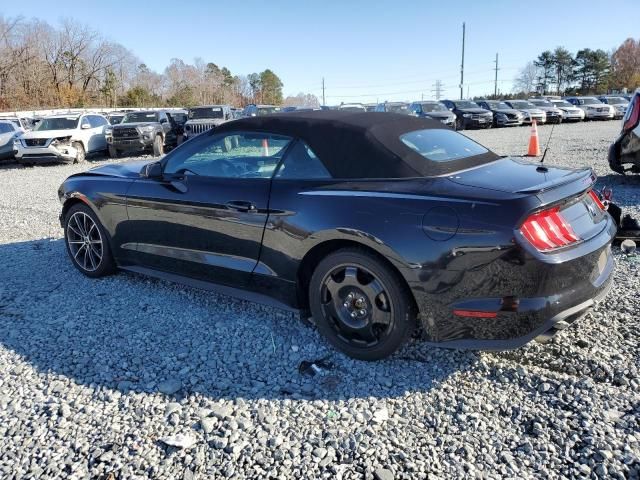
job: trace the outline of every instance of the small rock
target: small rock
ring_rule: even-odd
[[[382,468],[379,468],[374,471],[374,476],[375,480],[394,480],[394,476],[392,472],[390,470]]]
[[[178,392],[182,388],[182,384],[180,380],[174,379],[168,379],[158,385],[158,390],[162,393],[168,395],[172,395]]]
[[[317,458],[321,459],[325,457],[326,457],[327,453],[327,449],[326,449],[322,447],[317,447],[312,451],[312,455]]]
[[[177,448],[188,449],[192,447],[196,444],[197,440],[193,436],[189,435],[177,434],[178,435],[164,437],[159,439],[159,441],[167,445],[177,447]]]
[[[372,420],[377,423],[382,423],[388,420],[389,418],[389,413],[387,408],[383,406],[383,408],[376,410],[373,415]]]
[[[202,430],[206,433],[209,434],[212,432],[217,422],[218,421],[214,418],[210,417],[204,417],[206,418],[201,418],[200,422]]]

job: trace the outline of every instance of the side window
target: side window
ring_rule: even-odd
[[[291,138],[267,133],[233,132],[211,135],[199,136],[188,142],[169,157],[163,171],[168,174],[193,174],[211,177],[232,178],[271,178],[287,146],[291,142]]]
[[[276,178],[285,179],[327,179],[332,177],[324,165],[305,142],[301,141],[297,141],[287,154],[281,166],[276,175]]]
[[[95,125],[98,127],[104,126],[108,124],[108,122],[104,117],[96,115],[97,116],[94,116],[95,121]]]

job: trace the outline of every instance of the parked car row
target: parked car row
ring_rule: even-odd
[[[387,102],[376,104],[344,103],[334,108],[341,110],[358,111],[373,111],[399,113],[436,119],[459,130],[467,128],[484,128],[514,126],[531,124],[535,120],[538,124],[601,119],[618,119],[623,117],[629,102],[626,96],[607,95],[596,97],[569,97],[563,98],[551,96],[509,100],[454,100],[407,102]]]

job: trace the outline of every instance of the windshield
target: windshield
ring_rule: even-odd
[[[181,112],[175,113],[177,112],[169,112],[167,113],[176,123],[181,124],[186,123],[187,119],[187,114]]]
[[[594,98],[582,98],[584,99],[580,99],[580,104],[587,105],[603,104],[600,101]]]
[[[53,118],[45,118],[40,121],[34,129],[36,131],[58,130],[62,130],[73,129],[77,128],[79,119],[78,117],[55,117]]]
[[[426,129],[411,132],[400,136],[400,140],[406,145],[430,161],[442,162],[452,161],[488,153],[487,149],[473,141],[467,137],[448,129]]]
[[[562,100],[557,100],[559,101],[552,101],[553,104],[557,107],[574,107],[572,104],[566,101]]]
[[[282,111],[280,107],[258,107],[257,110],[257,114],[258,116],[262,116]]]
[[[508,106],[505,102],[491,101],[489,102],[487,102],[487,103],[491,109],[497,110],[504,109],[508,109],[512,108]]]
[[[121,123],[124,117],[124,115],[111,115],[113,116],[109,116],[108,120],[112,125]]]
[[[151,122],[158,122],[158,112],[132,112],[126,114],[122,120],[122,124],[128,123]]]
[[[607,97],[606,99],[608,104],[614,105],[619,104],[625,104],[625,105],[629,103],[627,100],[621,97]]]
[[[395,113],[408,114],[409,112],[408,108],[408,104],[387,104],[385,105],[387,113],[388,112]]]
[[[8,133],[13,132],[15,131],[13,127],[10,123],[0,123],[0,134]]]
[[[445,112],[449,110],[442,104],[438,103],[437,103],[421,103],[422,111],[427,112]]]
[[[511,104],[513,108],[518,109],[528,109],[535,108],[535,105],[529,102],[525,101],[512,101]]]
[[[206,108],[196,108],[190,109],[188,115],[190,119],[219,119],[223,118],[223,107],[208,107]]]
[[[475,108],[479,108],[479,107],[475,102],[469,101],[457,101],[453,103],[455,104],[456,108],[463,109]]]

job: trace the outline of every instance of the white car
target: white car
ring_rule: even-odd
[[[567,97],[565,100],[584,111],[585,115],[585,120],[602,119],[613,119],[615,115],[615,111],[614,107],[603,103],[595,97]]]
[[[610,105],[615,109],[614,118],[619,119],[623,118],[626,112],[629,102],[626,98],[619,96],[602,96],[597,98],[604,103]]]
[[[27,164],[55,162],[76,163],[83,162],[87,154],[107,150],[107,145],[104,129],[110,124],[104,116],[96,114],[72,114],[51,116],[43,118],[32,131],[27,132],[20,136],[14,143],[16,160],[20,163]]]
[[[14,140],[25,132],[22,128],[17,126],[13,121],[5,120],[0,120],[0,160],[10,159],[10,158],[14,157]]]
[[[565,100],[557,99],[550,99],[549,101],[559,109],[563,112],[563,122],[572,121],[580,121],[584,120],[585,114],[583,110],[573,105]]]
[[[337,108],[340,110],[359,112],[365,112],[366,108],[363,104],[359,103],[343,103]]]
[[[535,119],[537,124],[544,124],[547,120],[546,113],[527,100],[505,100],[505,103],[511,108],[522,112],[524,116],[523,123],[526,124],[531,124]]]

